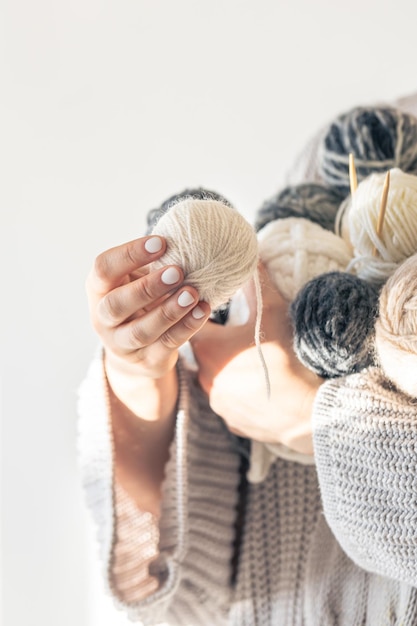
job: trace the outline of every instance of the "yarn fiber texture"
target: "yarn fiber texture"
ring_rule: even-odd
[[[337,190],[318,183],[305,183],[297,185],[288,186],[271,198],[265,201],[257,213],[255,221],[255,230],[259,231],[262,228],[268,223],[277,219],[292,217],[299,217],[308,219],[318,224],[328,230],[333,231],[335,219],[338,209],[343,198]]]
[[[209,190],[202,187],[197,187],[195,188],[186,188],[180,192],[176,193],[172,195],[162,202],[160,206],[149,211],[146,216],[147,226],[146,234],[149,235],[159,220],[172,206],[180,201],[187,199],[206,200],[215,200],[232,207],[232,204],[223,196],[215,191]]]
[[[349,168],[349,153],[353,154],[359,183],[370,174],[384,172],[392,168],[399,168],[408,173],[417,174],[417,117],[391,107],[357,107],[339,116],[330,126],[322,141],[319,150],[319,172],[325,183],[338,190],[344,197],[350,194]]]
[[[354,266],[357,275],[371,282],[381,285],[396,269],[401,263],[417,251],[417,176],[406,173],[396,167],[390,171],[390,184],[386,210],[381,235],[377,236],[377,227],[382,193],[385,180],[385,174],[372,174],[358,185],[356,192],[352,195],[345,218],[348,222],[347,232],[354,250],[355,261]],[[372,254],[375,246],[377,255]]]
[[[375,346],[380,366],[387,377],[394,383],[397,388],[413,397],[417,397],[417,253],[402,263],[382,288],[379,300],[379,316],[376,322],[375,333]]]
[[[374,287],[356,276],[343,272],[331,272],[316,277],[304,286],[290,306],[290,313],[294,329],[294,349],[299,360],[308,368],[324,378],[332,378],[357,372],[373,363],[373,350],[374,330],[378,298],[378,292]]]
[[[167,241],[167,249],[165,254],[151,265],[151,269],[156,269],[173,264],[181,267],[185,275],[185,283],[197,289],[201,300],[208,302],[213,309],[228,302],[234,293],[256,273],[258,259],[258,246],[256,234],[253,228],[237,210],[228,205],[216,200],[207,200],[185,199],[173,205],[157,222],[151,233],[165,237]]]
[[[345,270],[352,258],[349,248],[344,240],[315,223],[303,218],[290,217],[276,220],[268,224],[258,232],[259,250],[260,257],[276,287],[287,301],[292,301],[300,289],[310,280],[320,274],[334,270]]]

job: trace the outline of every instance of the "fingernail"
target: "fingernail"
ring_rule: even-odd
[[[162,240],[158,237],[152,237],[148,239],[147,240],[144,245],[145,249],[150,253],[154,253],[159,252],[162,248]]]
[[[200,306],[196,306],[193,310],[192,312],[192,316],[197,320],[202,318],[206,315],[205,314],[203,310]]]
[[[169,267],[162,273],[161,278],[162,282],[167,285],[171,285],[176,283],[179,281],[180,277],[180,272],[174,267]]]
[[[179,295],[178,300],[178,304],[182,307],[186,307],[192,304],[195,300],[195,298],[188,291],[184,291]]]

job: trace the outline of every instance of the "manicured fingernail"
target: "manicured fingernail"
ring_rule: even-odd
[[[195,298],[188,291],[184,291],[179,295],[178,300],[178,304],[182,307],[186,307],[192,304],[195,300]]]
[[[158,237],[152,237],[148,239],[147,240],[144,245],[145,249],[150,253],[154,253],[159,252],[162,248],[162,240]]]
[[[171,285],[177,283],[180,279],[180,272],[174,267],[169,267],[162,273],[161,278],[162,282],[167,285]]]
[[[192,312],[192,316],[197,320],[202,318],[206,315],[205,314],[203,310],[200,306],[196,306],[193,310]]]

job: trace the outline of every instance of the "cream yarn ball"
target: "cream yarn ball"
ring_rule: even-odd
[[[379,301],[379,316],[376,322],[375,331],[375,345],[379,363],[385,375],[394,383],[397,388],[413,397],[417,397],[417,254],[413,254],[410,258],[403,262],[387,281],[381,291]]]
[[[344,271],[352,259],[350,248],[342,238],[305,218],[289,217],[268,222],[258,233],[259,251],[260,257],[277,289],[288,302],[292,302],[302,287],[317,276],[330,271]],[[249,482],[258,483],[264,480],[277,457],[303,464],[314,464],[314,457],[298,453],[281,444],[270,444],[253,440],[251,444],[250,464],[247,476]],[[231,311],[237,316],[234,310],[232,301]]]
[[[397,168],[390,169],[390,184],[386,209],[381,235],[377,236],[377,226],[381,200],[386,174],[371,174],[358,185],[357,189],[350,199],[344,219],[348,221],[345,231],[350,239],[353,249],[354,261],[353,266],[358,276],[370,282],[381,284],[391,275],[402,262],[417,251],[417,176],[408,174]],[[373,253],[375,246],[377,254]]]
[[[265,265],[271,278],[282,295],[287,301],[292,302],[300,289],[313,278],[326,272],[335,271],[344,271],[350,263],[352,256],[349,246],[342,238],[327,230],[319,225],[304,218],[289,217],[272,221],[262,228],[258,233],[259,250],[260,258]]]
[[[167,249],[165,254],[150,266],[154,269],[173,264],[181,267],[185,275],[185,283],[197,289],[200,299],[207,302],[214,309],[226,304],[237,290],[256,273],[258,259],[258,244],[255,230],[236,209],[219,201],[209,199],[199,200],[188,198],[176,203],[161,217],[152,230],[152,234],[163,236],[167,241]]]

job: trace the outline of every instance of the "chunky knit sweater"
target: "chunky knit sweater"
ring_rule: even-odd
[[[315,402],[313,421],[316,465],[305,465],[278,458],[263,483],[249,484],[245,480],[247,446],[227,431],[221,419],[211,411],[193,373],[180,367],[181,389],[175,438],[166,472],[161,520],[140,512],[113,481],[112,440],[101,358],[96,358],[80,390],[80,457],[88,500],[97,525],[106,580],[117,604],[132,618],[150,626],[162,623],[187,626],[211,625],[244,626],[360,626],[417,625],[417,403],[392,389],[377,368],[324,383]]]

